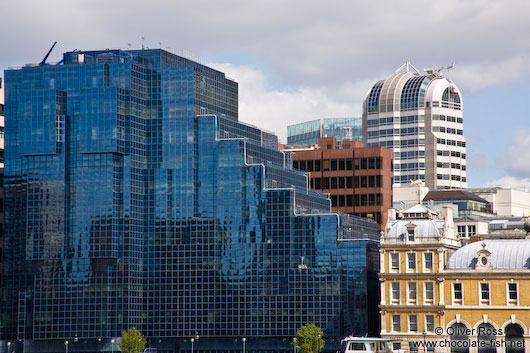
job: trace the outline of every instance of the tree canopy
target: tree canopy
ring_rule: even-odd
[[[323,333],[321,329],[317,326],[313,324],[308,324],[303,326],[297,331],[296,336],[293,340],[292,344],[296,346],[297,353],[320,353],[323,348],[325,343],[323,339]]]
[[[119,346],[121,351],[124,353],[139,353],[144,350],[147,341],[140,331],[138,331],[134,326],[127,331],[122,331],[122,337],[121,342]]]

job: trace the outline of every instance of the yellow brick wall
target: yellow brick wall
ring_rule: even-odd
[[[385,280],[385,300],[386,304],[389,304],[391,300],[391,283],[396,281],[400,282],[400,293],[401,303],[405,303],[407,296],[407,282],[413,281],[417,283],[417,300],[418,304],[423,304],[423,281],[415,278],[417,273],[424,273],[423,268],[423,251],[413,251],[416,255],[416,271],[408,273],[407,270],[407,253],[411,253],[408,251],[396,251],[400,256],[400,269],[399,273],[409,275],[399,280]],[[434,283],[434,299],[436,304],[439,300],[439,290],[437,282],[435,279],[438,268],[438,252],[433,250],[427,250],[433,254],[433,265],[434,271],[426,272],[432,274],[432,277],[428,280]],[[391,256],[392,251],[386,251],[384,255],[384,269],[386,274],[391,274],[394,272],[390,272]]]
[[[425,321],[425,315],[433,315],[435,327],[438,327],[442,325],[441,316],[437,312],[433,310],[432,312],[415,312],[397,313],[387,312],[384,318],[387,333],[390,333],[392,329],[392,316],[400,314],[401,332],[405,334],[408,330],[408,325],[409,315],[417,315],[418,327],[418,333],[422,333],[425,329],[426,326]]]
[[[445,311],[446,321],[447,325],[459,315],[460,321],[465,323],[472,328],[483,321],[486,314],[488,321],[492,321],[496,327],[501,328],[507,322],[511,321],[511,316],[515,314],[515,321],[521,322],[525,325],[527,332],[530,327],[530,310],[527,309],[530,304],[530,296],[526,294],[530,292],[530,273],[526,279],[514,279],[514,283],[518,284],[518,305],[507,305],[507,283],[510,283],[512,276],[506,273],[505,278],[492,278],[492,273],[485,273],[483,278],[465,278],[463,274],[459,282],[463,284],[464,296],[463,306],[455,305],[450,308],[446,307]],[[481,305],[479,302],[479,283],[484,281],[490,284],[490,305]],[[452,302],[452,283],[457,282],[452,279],[447,279],[444,283],[445,300],[447,306],[451,306]],[[499,274],[493,274],[497,277]]]
[[[504,279],[492,278],[490,273],[485,273],[483,278],[475,278],[467,279],[463,277],[459,280],[463,288],[464,305],[480,305],[479,300],[479,283],[484,282],[483,280],[489,284],[490,288],[490,305],[504,306],[507,305],[507,283],[511,282],[511,278],[508,274]],[[514,279],[514,283],[518,283],[518,305],[530,305],[530,296],[526,295],[526,293],[530,293],[530,272],[529,274],[529,278],[521,280]],[[444,296],[446,305],[451,305],[452,301],[452,287],[456,280],[447,278],[444,283]]]
[[[424,305],[424,281],[433,282],[434,298],[433,306],[439,303],[440,296],[437,278],[439,255],[436,249],[422,250],[417,250],[413,251],[416,255],[416,272],[407,272],[407,254],[411,252],[405,249],[401,249],[393,251],[385,251],[384,256],[384,272],[390,276],[394,273],[390,271],[391,265],[391,253],[399,253],[400,259],[400,274],[407,274],[399,279],[388,279],[384,281],[384,301],[385,305],[391,305],[391,300],[392,282],[400,282],[400,305],[407,305],[407,298],[408,282],[416,282],[417,298],[416,305]],[[386,328],[386,332],[390,333],[392,329],[392,316],[396,314],[400,315],[401,332],[405,334],[408,330],[409,315],[413,314],[417,315],[418,327],[418,332],[421,334],[425,329],[425,314],[433,315],[435,327],[440,326],[442,322],[437,310],[416,312],[418,311],[402,312],[394,312],[389,309],[383,316],[383,321]],[[430,275],[427,279],[423,279],[418,278],[418,274],[424,274],[423,253],[425,251],[431,252],[433,259],[433,271],[427,271]]]
[[[484,315],[487,315],[488,322],[492,321],[497,328],[502,328],[504,324],[511,321],[511,315],[515,315],[515,320],[524,323],[528,332],[530,321],[530,314],[528,309],[503,309],[497,310],[484,308],[486,309],[445,309],[446,325],[450,325],[451,322],[457,319],[457,314],[460,314],[460,322],[466,323],[471,328],[473,328],[483,321]]]
[[[400,253],[400,273],[406,273],[407,265],[407,256],[406,254],[412,251],[408,251],[402,250],[400,251],[385,251],[384,258],[384,269],[385,273],[390,273],[391,259],[391,253]],[[416,250],[412,252],[416,253],[416,261],[417,273],[423,273],[423,254],[425,251]],[[438,267],[439,260],[439,253],[435,250],[427,250],[427,252],[431,252],[433,255],[433,266],[434,272],[439,272],[439,265]]]

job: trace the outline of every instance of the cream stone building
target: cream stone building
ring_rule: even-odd
[[[417,205],[395,216],[396,212],[390,212],[389,221],[381,240],[381,267],[380,271],[381,293],[381,337],[399,340],[394,343],[394,349],[423,352],[515,353],[530,352],[530,239],[489,239],[470,242],[462,247],[452,216],[452,208],[444,208],[439,216],[424,206]],[[530,232],[530,221],[526,220],[524,229]]]
[[[439,339],[435,332],[436,327],[445,327],[444,309],[446,297],[443,278],[440,274],[446,265],[450,253],[458,249],[461,245],[454,225],[452,208],[444,208],[442,214],[437,214],[423,206],[417,205],[396,215],[396,212],[389,212],[389,221],[380,242],[381,320],[381,337],[401,340],[393,344],[395,349],[414,349],[414,344],[424,340]]]
[[[483,353],[496,352],[525,352],[523,345],[527,347],[526,352],[530,352],[530,239],[489,239],[469,244],[459,249],[450,257],[447,268],[443,274],[445,286],[445,322],[446,334],[456,331],[465,332],[461,337],[448,337],[454,341],[476,342],[480,349],[459,350],[462,352],[479,352]]]

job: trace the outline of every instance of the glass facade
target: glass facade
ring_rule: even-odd
[[[357,118],[324,118],[292,125],[287,127],[287,144],[317,144],[320,137],[335,137],[339,141],[347,140],[362,141],[362,117]]]
[[[321,193],[309,191],[304,173],[291,168],[291,154],[276,150],[277,137],[238,121],[238,85],[220,72],[162,50],[103,51],[67,52],[59,65],[30,66],[5,72],[6,114],[6,185],[4,247],[0,321],[2,339],[24,343],[25,352],[51,352],[64,350],[64,340],[71,340],[71,351],[112,351],[111,339],[121,336],[121,331],[135,326],[149,338],[149,345],[168,352],[191,350],[189,337],[200,336],[195,349],[203,351],[240,350],[242,336],[248,339],[248,351],[292,351],[289,341],[301,325],[312,322],[322,327],[329,342],[345,335],[378,334],[378,271],[379,263],[377,223],[355,217],[330,213],[330,201]]]
[[[1,284],[2,272],[1,274],[2,262],[2,244],[3,222],[3,215],[4,193],[3,189],[4,169],[4,105],[4,101],[3,82],[1,77],[0,79],[0,282]]]

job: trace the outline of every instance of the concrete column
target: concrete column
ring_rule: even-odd
[[[439,305],[445,305],[444,302],[444,278],[439,277],[437,280],[438,280],[439,290]]]
[[[475,335],[471,336],[469,336],[469,343],[470,347],[469,349],[469,353],[479,353],[478,348],[479,347],[471,347],[472,343],[470,342],[474,341],[477,342],[477,336]]]
[[[440,327],[442,327],[444,333],[446,329],[446,323],[445,316],[443,311],[439,311],[438,314],[439,314],[440,322]]]
[[[380,250],[380,273],[385,273],[385,252],[384,250]]]
[[[437,252],[438,254],[438,271],[436,272],[442,272],[444,268],[444,251],[440,249],[439,248]]]
[[[387,332],[386,327],[386,313],[385,311],[381,311],[380,313],[381,323],[381,333],[385,333]]]
[[[380,303],[382,305],[386,305],[386,300],[385,281],[382,279],[380,279],[380,296],[381,294]]]

